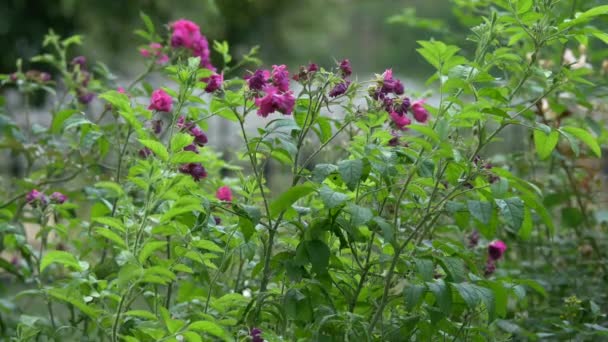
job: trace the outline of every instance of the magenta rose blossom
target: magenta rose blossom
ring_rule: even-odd
[[[289,73],[285,65],[273,65],[273,69],[271,75],[273,83],[277,88],[280,92],[285,92],[289,90]]]
[[[55,192],[50,195],[50,200],[53,202],[60,204],[62,204],[67,201],[67,196],[59,192]]]
[[[232,194],[231,189],[227,186],[223,186],[219,188],[216,193],[216,197],[221,201],[231,202],[232,200]]]
[[[507,246],[503,241],[499,240],[496,240],[491,242],[488,246],[488,254],[490,258],[490,259],[495,261],[500,259],[504,254],[507,248]]]
[[[258,107],[257,113],[259,116],[266,117],[273,112],[278,111],[283,114],[288,115],[292,113],[295,102],[295,97],[291,91],[283,93],[278,92],[278,88],[271,86],[266,86],[264,90],[266,94],[264,97],[255,99],[255,102]]]
[[[201,34],[199,26],[188,20],[180,19],[170,25],[172,33],[171,40],[171,46],[175,48],[183,47],[184,48],[189,49],[194,57],[200,57],[200,66],[215,71],[215,69],[211,63],[209,45],[205,36]]]
[[[172,108],[172,99],[170,95],[166,93],[163,89],[158,89],[152,92],[151,98],[151,102],[148,109],[155,110],[161,112],[170,112]]]
[[[216,73],[212,75],[206,80],[207,84],[204,90],[208,93],[212,93],[221,88],[224,80],[223,75],[223,73],[219,74]]]
[[[26,202],[33,205],[38,203],[42,203],[43,205],[47,203],[47,199],[45,195],[41,192],[36,189],[32,189],[26,196]]]
[[[339,67],[343,77],[347,77],[351,75],[352,73],[352,69],[350,61],[347,59],[345,59],[340,62]]]
[[[389,114],[391,119],[395,125],[398,129],[403,130],[405,129],[405,126],[407,126],[411,124],[411,120],[404,114],[400,114],[394,111],[393,111]]]
[[[414,117],[417,122],[423,123],[427,122],[429,117],[429,113],[425,107],[423,105],[425,101],[424,99],[422,100],[414,101],[411,105],[411,109]]]

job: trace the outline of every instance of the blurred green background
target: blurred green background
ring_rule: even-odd
[[[261,45],[261,59],[267,64],[283,63],[293,68],[312,61],[325,66],[343,58],[350,58],[356,73],[364,75],[393,67],[398,74],[413,78],[429,76],[430,70],[420,56],[416,54],[416,41],[433,38],[448,40],[464,37],[465,30],[452,13],[452,3],[447,0],[211,0],[181,1],[147,0],[121,1],[117,0],[2,0],[0,4],[0,45],[3,52],[0,56],[0,74],[15,71],[15,61],[18,57],[26,60],[40,52],[40,46],[44,35],[50,27],[63,36],[79,33],[85,35],[85,44],[80,52],[92,60],[103,61],[117,74],[128,77],[139,72],[137,46],[144,42],[132,32],[142,26],[138,11],[146,12],[154,21],[160,31],[163,25],[179,18],[186,18],[197,22],[210,40],[227,40],[237,56],[255,45]],[[416,15],[429,20],[414,19],[413,8]]]

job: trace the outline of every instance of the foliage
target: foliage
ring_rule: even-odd
[[[108,69],[99,63],[92,69],[84,58],[67,58],[81,37],[61,38],[51,31],[43,41],[48,53],[33,58],[56,69],[61,78],[56,81],[18,65],[18,73],[0,76],[3,85],[17,88],[26,103],[34,92],[49,92],[55,99],[48,124],[31,124],[26,105],[24,125],[14,112],[1,114],[2,148],[25,159],[26,175],[6,182],[0,209],[1,250],[14,254],[13,260],[0,259],[0,267],[28,289],[14,295],[6,294],[0,304],[1,335],[21,340],[75,340],[84,338],[117,341],[289,340],[354,341],[557,339],[601,339],[607,335],[605,284],[605,228],[593,214],[594,202],[585,194],[592,178],[576,167],[581,160],[599,157],[607,135],[602,123],[579,112],[596,110],[602,105],[599,72],[588,68],[581,58],[570,61],[562,47],[570,40],[585,44],[604,35],[592,26],[595,19],[608,13],[608,5],[565,12],[562,4],[547,0],[495,1],[468,38],[476,44],[474,56],[463,56],[459,47],[434,40],[418,42],[418,53],[436,70],[426,84],[435,87],[439,100],[436,106],[412,100],[390,69],[368,81],[354,81],[348,59],[327,70],[312,64],[301,68],[290,85],[284,65],[249,73],[243,78],[223,79],[231,70],[256,63],[255,50],[236,59],[225,42],[211,44],[223,61],[208,65],[208,44],[194,23],[181,20],[171,24],[167,33],[142,14],[145,72],[124,88],[117,87]],[[211,116],[228,121],[244,141],[239,154],[229,159],[206,145]],[[527,149],[501,158],[484,152],[515,126],[525,128]],[[288,184],[270,187],[264,169],[272,161],[290,178]],[[146,80],[151,73],[164,76],[162,87],[155,90]],[[265,124],[253,132],[248,125],[260,119]],[[32,224],[40,229],[34,238],[27,233]],[[97,95],[100,110],[90,101]]]

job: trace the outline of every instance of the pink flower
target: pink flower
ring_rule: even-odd
[[[215,71],[215,69],[211,63],[210,58],[210,52],[208,42],[205,36],[201,34],[199,26],[188,20],[180,19],[170,25],[172,31],[171,42],[171,46],[175,48],[183,47],[189,49],[194,57],[201,57],[200,66]],[[168,56],[167,58],[162,57],[162,61],[168,60]]]
[[[54,203],[62,204],[67,201],[67,196],[59,192],[53,192],[50,197],[51,201],[56,202]]]
[[[151,98],[151,102],[148,109],[155,110],[161,112],[170,112],[172,108],[172,98],[162,89],[158,89],[153,92]]]
[[[343,77],[347,77],[351,75],[352,73],[352,69],[350,61],[347,59],[345,59],[340,62],[339,67]]]
[[[208,93],[212,93],[221,88],[224,80],[223,75],[223,73],[219,74],[215,73],[212,75],[206,80],[207,84],[204,90]]]
[[[170,61],[168,55],[164,54],[163,54],[159,56],[156,62],[158,64],[165,64]]]
[[[382,75],[383,78],[381,92],[385,95],[389,93],[393,93],[397,95],[400,95],[404,93],[404,87],[400,80],[393,78],[393,74],[392,69],[387,69]]]
[[[502,257],[505,252],[507,248],[507,246],[503,241],[499,240],[493,240],[488,246],[488,254],[490,259],[494,261],[498,260]]]
[[[404,130],[406,125],[407,126],[411,124],[411,120],[404,114],[400,114],[394,111],[391,111],[389,115],[397,128],[401,130]]]
[[[35,206],[38,204],[46,205],[48,202],[47,197],[41,192],[35,189],[32,189],[26,196],[26,201],[27,203],[33,205],[31,206]]]
[[[272,86],[266,86],[264,90],[266,94],[263,98],[256,98],[255,102],[258,107],[257,113],[259,116],[266,117],[271,113],[278,111],[285,115],[289,115],[292,113],[295,102],[295,97],[291,91],[283,93],[279,93],[277,88]]]
[[[146,49],[142,48],[140,48],[139,51],[140,55],[145,58],[146,58],[150,57],[150,51]]]
[[[289,91],[289,73],[285,65],[273,65],[272,76],[273,84],[277,87],[279,91],[284,92]]]
[[[126,94],[126,92],[124,88],[120,86],[117,88],[117,92],[122,94]]]
[[[200,27],[190,20],[181,19],[172,23],[170,26],[173,32],[172,31],[171,43],[173,47],[178,47],[182,46],[184,47],[191,48],[194,40],[200,35]]]
[[[425,107],[423,105],[425,102],[424,98],[423,100],[414,101],[411,105],[411,109],[414,117],[417,122],[423,123],[427,122],[429,117],[429,113]]]
[[[232,194],[231,189],[227,186],[223,186],[219,188],[216,193],[216,197],[221,201],[231,202],[232,200]]]

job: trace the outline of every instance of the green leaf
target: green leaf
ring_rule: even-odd
[[[73,115],[79,112],[78,110],[72,109],[65,109],[54,114],[53,117],[50,129],[51,129],[51,133],[56,134],[60,133],[63,127],[65,121]]]
[[[533,228],[532,216],[529,208],[525,208],[523,221],[521,227],[518,232],[518,236],[522,238],[525,242],[526,241],[530,238]]]
[[[408,284],[404,289],[405,303],[407,311],[410,311],[418,305],[424,296],[428,289],[424,285],[414,284]]]
[[[97,228],[95,231],[96,234],[110,240],[115,243],[119,246],[126,249],[126,245],[123,239],[118,235],[109,229],[107,228]]]
[[[534,130],[533,136],[537,154],[538,154],[540,159],[543,160],[549,157],[557,144],[559,139],[559,133],[556,131],[552,131],[548,135],[543,132],[539,130]]]
[[[155,155],[163,161],[167,161],[169,157],[169,155],[167,151],[165,146],[161,143],[155,140],[139,139],[140,143],[151,150]]]
[[[351,221],[354,226],[359,226],[367,224],[373,217],[373,214],[370,208],[364,207],[359,206],[353,203],[349,203],[346,210],[351,216]]]
[[[159,318],[151,312],[144,310],[131,310],[126,312],[125,311],[124,315],[129,316],[137,317],[155,321]]]
[[[487,288],[476,285],[469,283],[455,283],[451,285],[454,286],[467,305],[470,309],[474,309],[482,303],[485,305],[488,312],[490,321],[493,321],[495,314],[495,300],[494,295],[492,290]]]
[[[189,145],[193,142],[194,137],[192,135],[180,132],[180,133],[175,134],[171,140],[171,149],[173,152],[177,152],[182,150],[185,147]]]
[[[336,165],[330,164],[317,164],[314,169],[312,173],[312,181],[318,183],[322,183],[328,175],[329,175],[334,172],[338,171],[338,167]]]
[[[437,305],[443,312],[447,314],[450,312],[452,303],[452,294],[450,289],[444,281],[443,279],[436,279],[432,282],[427,282],[427,285],[435,297]]]
[[[461,258],[455,257],[444,257],[437,260],[448,275],[448,279],[454,282],[459,282],[463,281],[466,274],[467,273],[464,262]]]
[[[82,271],[83,267],[73,254],[63,251],[58,251],[50,251],[45,254],[42,258],[40,266],[40,271],[43,272],[49,265],[53,263],[57,263],[70,268],[74,269],[78,271]]]
[[[123,223],[119,219],[112,217],[94,217],[92,221],[100,224],[105,225],[118,230],[122,232],[123,232],[127,231]]]
[[[524,204],[522,200],[518,197],[512,197],[507,199],[495,199],[496,203],[500,209],[502,215],[506,222],[510,227],[516,231],[520,230],[524,217]]]
[[[278,216],[282,212],[289,208],[297,201],[301,198],[309,194],[315,190],[315,187],[311,184],[304,184],[300,185],[297,185],[291,188],[277,197],[269,206],[271,217],[274,218]]]
[[[140,11],[140,17],[144,23],[144,24],[146,28],[149,33],[154,33],[155,31],[153,23],[149,16],[145,14],[146,13]]]
[[[192,330],[199,331],[213,335],[224,339],[228,339],[228,335],[226,333],[223,328],[215,323],[208,321],[196,321],[188,326],[188,330]]]
[[[595,138],[587,131],[583,129],[576,127],[569,126],[560,128],[560,131],[565,132],[571,134],[586,144],[592,151],[597,157],[601,157],[601,149],[598,143],[596,138]]]
[[[157,250],[162,248],[166,246],[168,242],[164,241],[147,241],[149,242],[145,243],[140,252],[138,258],[139,262],[142,264]]]
[[[330,251],[329,247],[323,242],[319,240],[313,240],[309,241],[303,241],[310,263],[311,263],[313,272],[320,274],[326,273],[328,265],[329,265]]]
[[[190,151],[181,151],[172,156],[171,160],[171,164],[177,164],[198,163],[202,163],[207,162],[208,158],[200,154]]]
[[[472,200],[467,201],[467,206],[471,215],[484,224],[489,224],[492,216],[492,205],[490,202],[484,201]]]
[[[346,184],[350,190],[354,190],[361,179],[363,175],[363,161],[359,159],[352,160],[343,160],[338,163],[338,170],[343,180]]]
[[[194,247],[209,250],[209,251],[223,253],[224,251],[225,250],[213,242],[208,240],[196,240],[191,242],[191,245]]]
[[[349,196],[345,194],[333,190],[328,186],[324,184],[320,191],[320,196],[325,205],[328,209],[332,209],[342,205],[349,199]]]
[[[415,264],[418,272],[422,280],[427,282],[431,281],[434,277],[435,271],[433,260],[429,259],[415,259]]]
[[[88,316],[95,319],[99,316],[100,312],[97,310],[89,306],[83,301],[81,297],[77,295],[77,292],[71,292],[67,289],[63,288],[52,288],[47,290],[47,292],[50,296],[54,298],[71,304],[83,313]]]

